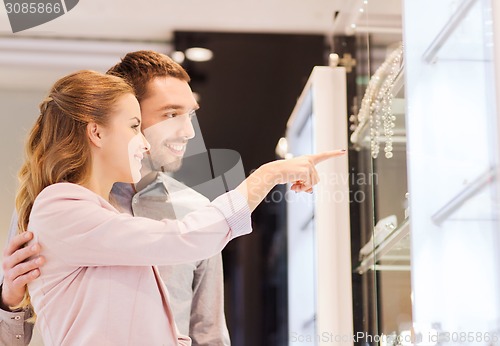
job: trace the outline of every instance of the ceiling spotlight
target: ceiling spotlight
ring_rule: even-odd
[[[184,62],[185,58],[185,56],[183,52],[181,51],[175,51],[171,54],[171,58],[176,62],[179,64],[182,64]]]
[[[279,140],[275,150],[276,155],[277,155],[282,158],[286,158],[286,157],[288,153],[288,143],[286,138],[282,137]]]
[[[191,47],[193,48],[188,48],[185,52],[185,54],[186,58],[192,61],[201,62],[208,61],[212,59],[213,57],[213,52],[210,50],[205,48],[197,47]]]
[[[329,66],[332,67],[337,67],[340,59],[338,54],[334,53],[330,53],[329,56]]]

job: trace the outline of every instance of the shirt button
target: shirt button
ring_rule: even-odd
[[[14,319],[16,320],[20,320],[21,318],[21,316],[15,316]]]
[[[137,198],[135,195],[132,200],[132,203],[136,204],[138,199]]]
[[[16,339],[21,339],[22,335],[18,335],[20,334],[16,335]]]

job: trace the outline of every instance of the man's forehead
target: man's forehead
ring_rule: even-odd
[[[189,83],[186,81],[175,77],[169,76],[160,76],[158,77],[154,77],[146,84],[147,90],[153,92],[155,91],[168,89],[175,90],[190,90]]]
[[[171,99],[173,104],[177,100],[182,99],[191,100],[193,96],[190,86],[187,82],[173,77],[157,77],[147,83],[146,87],[146,91],[144,99],[153,98],[160,98],[166,100]]]

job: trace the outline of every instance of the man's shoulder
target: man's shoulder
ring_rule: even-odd
[[[117,209],[122,212],[126,212],[131,213],[130,207],[132,199],[136,192],[134,188],[131,184],[127,183],[115,183],[112,189],[110,194],[110,198]]]
[[[134,194],[135,194],[135,190],[131,184],[129,183],[122,183],[118,182],[113,185],[111,192],[111,195],[116,196],[130,197],[131,199]]]

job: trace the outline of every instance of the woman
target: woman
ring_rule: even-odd
[[[40,106],[40,115],[30,134],[27,146],[27,159],[20,172],[21,186],[16,199],[20,231],[31,229],[47,261],[39,278],[29,285],[29,293],[21,305],[32,304],[38,316],[38,325],[46,345],[190,345],[190,339],[177,333],[164,286],[154,265],[179,263],[199,260],[216,254],[233,238],[251,232],[250,214],[275,184],[301,180],[291,187],[297,191],[310,191],[318,179],[314,164],[324,159],[342,154],[334,152],[269,163],[259,168],[236,189],[221,196],[205,208],[189,214],[180,221],[168,220],[158,221],[121,214],[114,208],[108,196],[114,182],[137,182],[140,178],[140,162],[149,145],[140,132],[141,113],[131,87],[119,78],[90,71],[82,71],[67,76],[56,82],[48,96]]]

